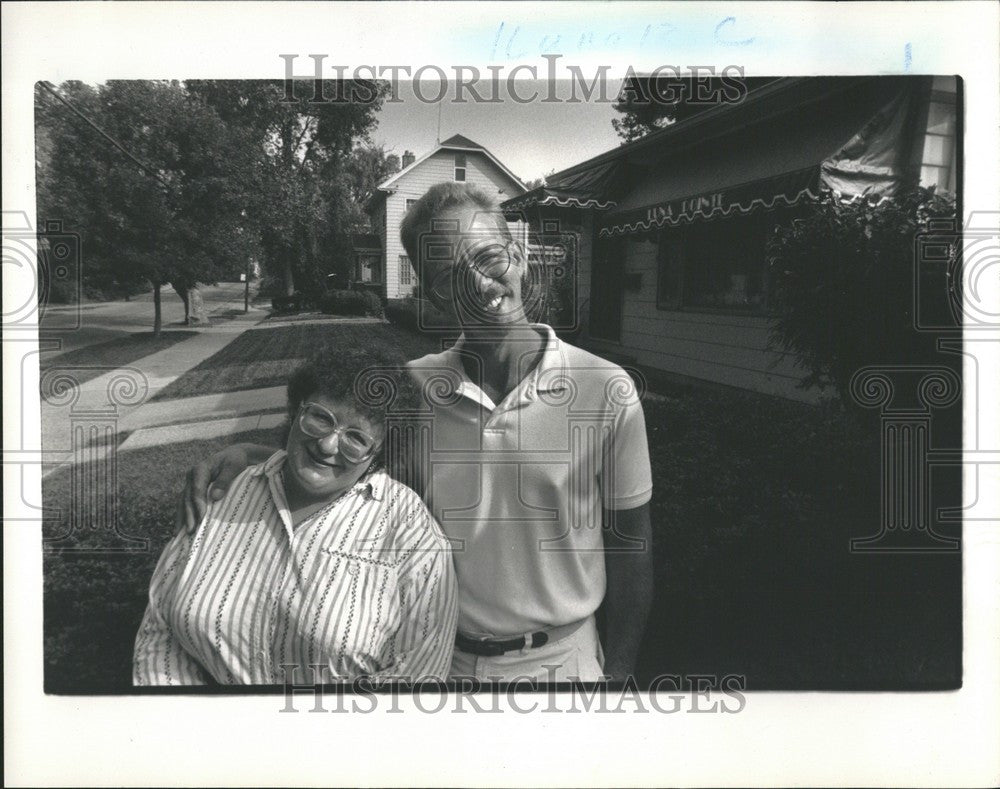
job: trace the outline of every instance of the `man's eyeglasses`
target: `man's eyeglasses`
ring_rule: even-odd
[[[514,256],[513,242],[491,238],[478,240],[465,248],[460,254],[456,263],[438,274],[431,282],[428,289],[430,296],[442,302],[452,302],[454,295],[456,278],[460,277],[469,270],[475,271],[485,278],[496,280],[505,276],[511,267]]]
[[[322,439],[336,433],[338,440],[338,452],[347,462],[357,465],[371,459],[377,450],[378,444],[376,439],[358,428],[340,426],[335,415],[327,409],[316,403],[308,402],[302,404],[299,414],[299,426],[303,433],[313,438]]]

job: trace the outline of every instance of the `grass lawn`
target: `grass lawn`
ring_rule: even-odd
[[[749,689],[906,689],[955,687],[961,679],[961,555],[852,555],[848,540],[879,531],[879,444],[876,420],[865,426],[839,413],[735,390],[675,385],[646,400],[645,409],[654,479],[653,518],[656,600],[639,661],[640,680],[663,674],[743,675]],[[172,529],[173,510],[185,471],[193,461],[236,439],[229,436],[215,440],[134,451],[120,458],[117,511],[123,531],[151,538],[149,553],[123,556],[48,556],[45,561],[46,688],[51,691],[113,690],[129,687],[131,649],[152,568]],[[248,333],[177,382],[185,394],[274,385],[318,342],[389,343],[412,356],[435,349],[435,344],[389,325],[307,325]],[[70,477],[65,469],[42,481],[45,506],[69,508]],[[947,497],[933,500],[934,508],[958,503],[959,473],[954,468]],[[239,437],[276,445],[277,434],[270,432]],[[102,535],[89,532],[73,538],[95,545]],[[52,523],[49,535],[65,530],[65,523]]]
[[[123,691],[131,688],[131,660],[135,636],[146,605],[149,581],[162,549],[174,533],[173,508],[182,489],[184,474],[194,458],[204,457],[232,442],[236,436],[224,436],[216,439],[137,450],[118,457],[118,495],[114,505],[119,530],[130,537],[149,538],[148,551],[122,554],[44,553],[44,595],[45,691],[58,693]],[[70,509],[72,479],[66,468],[43,479],[43,501],[66,512]],[[122,541],[107,530],[73,532],[63,544],[98,550],[122,545]],[[276,445],[279,431],[258,431],[241,435],[237,439]],[[48,540],[63,536],[69,529],[67,516],[45,526],[44,533]]]
[[[325,343],[333,343],[346,348],[355,349],[381,345],[397,349],[411,359],[440,349],[440,344],[433,339],[405,332],[389,324],[369,324],[329,323],[254,329],[246,332],[221,351],[192,369],[159,392],[153,400],[166,400],[203,394],[228,392],[283,385],[287,382],[290,373],[304,361],[312,352]]]
[[[159,338],[151,332],[135,333],[57,355],[42,353],[40,359],[40,374],[51,368],[73,368],[73,373],[80,383],[96,378],[116,368],[128,365],[139,359],[167,348],[177,343],[195,336],[198,332],[190,331],[164,331]]]

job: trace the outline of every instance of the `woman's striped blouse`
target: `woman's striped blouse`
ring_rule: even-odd
[[[366,677],[415,681],[423,677],[446,678],[450,663],[457,617],[456,585],[449,543],[417,494],[381,471],[369,475],[348,492],[293,530],[281,480],[285,453],[281,450],[263,464],[247,469],[230,488],[225,498],[213,504],[194,536],[181,532],[167,545],[152,578],[148,606],[135,643],[133,680],[136,685],[234,684],[265,684],[331,682]]]

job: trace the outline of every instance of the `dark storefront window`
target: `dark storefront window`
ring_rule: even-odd
[[[765,246],[767,232],[775,218],[768,213],[749,216],[703,222],[662,230],[659,237],[657,296],[657,307],[664,310],[689,308],[745,314],[759,314],[766,310],[767,302]]]

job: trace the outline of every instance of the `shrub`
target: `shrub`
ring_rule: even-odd
[[[362,293],[365,301],[365,314],[370,316],[379,317],[383,316],[384,312],[382,301],[378,294],[369,290],[361,290],[357,292]]]
[[[304,299],[302,294],[294,294],[291,296],[281,295],[272,297],[272,309],[278,313],[295,313],[301,311],[304,307]]]
[[[258,291],[260,295],[274,298],[285,296],[284,284],[281,278],[272,274],[264,274],[261,279],[259,284]]]
[[[385,307],[385,316],[392,323],[412,332],[421,333],[428,331],[436,333],[443,332],[445,336],[457,337],[460,333],[455,326],[451,316],[439,310],[426,299],[411,296],[400,300],[390,300]]]
[[[385,307],[385,317],[393,324],[410,331],[417,331],[418,327],[417,307],[414,299],[404,299],[400,300],[394,299],[388,301]]]
[[[320,307],[321,311],[328,314],[343,315],[369,315],[378,316],[382,314],[382,307],[381,302],[376,294],[367,290],[332,290],[323,295],[320,299]]]
[[[799,387],[834,388],[846,405],[850,380],[856,371],[868,365],[889,364],[941,363],[934,350],[934,338],[914,329],[914,250],[918,234],[927,230],[932,220],[955,219],[954,201],[929,188],[908,189],[881,203],[868,194],[848,203],[828,194],[818,200],[809,216],[776,229],[767,246],[771,269],[772,305],[776,319],[770,344],[797,358],[808,371]],[[943,266],[932,284],[943,293],[947,286]]]

